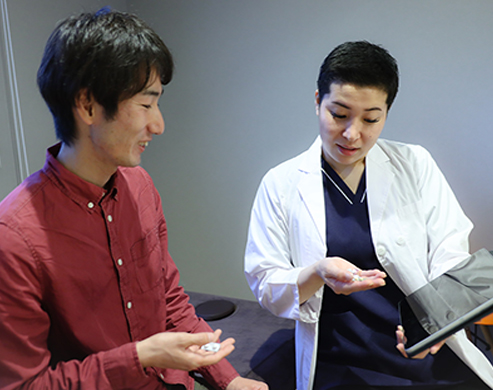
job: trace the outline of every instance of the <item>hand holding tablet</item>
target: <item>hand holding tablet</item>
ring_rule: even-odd
[[[398,348],[404,356],[421,358],[430,353],[436,353],[451,335],[493,312],[493,256],[485,249],[481,249],[445,273],[408,296],[399,303],[399,311],[402,327],[396,331]]]

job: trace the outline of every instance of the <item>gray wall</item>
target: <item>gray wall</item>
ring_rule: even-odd
[[[402,77],[401,88],[384,131],[384,137],[423,145],[430,150],[447,177],[464,209],[476,226],[471,238],[472,249],[493,248],[490,240],[493,186],[490,173],[493,157],[489,149],[493,139],[491,119],[493,79],[490,69],[493,62],[493,3],[489,0],[319,0],[273,0],[269,1],[211,0],[143,0],[127,1],[7,0],[10,12],[20,94],[30,169],[34,171],[42,165],[46,146],[54,142],[51,119],[35,88],[35,75],[45,41],[57,20],[83,9],[94,9],[108,3],[118,9],[136,12],[155,28],[172,50],[176,61],[176,74],[160,102],[166,123],[165,135],[155,138],[144,155],[143,165],[150,172],[163,199],[163,207],[169,225],[170,250],[181,272],[183,285],[189,290],[249,299],[253,297],[244,279],[242,262],[250,209],[259,181],[267,169],[307,148],[318,133],[313,98],[318,68],[325,55],[336,45],[347,40],[364,39],[383,44],[399,61]],[[2,143],[6,134],[1,126]]]
[[[17,158],[15,140],[15,131],[11,131],[13,128],[13,107],[10,103],[12,99],[10,93],[6,51],[3,39],[0,42],[0,95],[0,184],[0,200],[19,182],[20,178],[17,168]],[[0,30],[0,38],[3,38],[2,31]]]
[[[8,16],[15,77],[20,105],[19,112],[15,112],[16,102],[11,93],[8,65],[8,47],[5,43],[6,34],[4,32],[5,23],[0,18],[0,168],[0,199],[7,195],[15,185],[29,174],[39,169],[44,163],[46,147],[56,142],[51,117],[36,87],[36,74],[46,41],[57,23],[69,15],[100,8],[105,5],[110,5],[118,9],[126,10],[126,0],[114,0],[110,1],[96,0],[1,0],[3,16]],[[16,121],[19,128],[24,131],[24,145],[20,135],[16,133],[15,128]]]
[[[493,2],[472,0],[340,0],[210,1],[141,0],[128,3],[131,8],[154,26],[174,53],[177,67],[176,76],[166,91],[161,104],[167,127],[164,135],[154,141],[145,157],[145,165],[154,178],[163,198],[163,205],[170,229],[170,249],[181,272],[183,282],[188,289],[241,297],[252,297],[242,275],[242,261],[250,209],[258,183],[267,169],[307,148],[318,132],[313,100],[318,68],[325,55],[336,45],[347,40],[365,39],[382,44],[399,60],[402,77],[401,89],[383,133],[384,137],[423,145],[430,150],[445,173],[465,210],[477,226],[470,240],[473,248],[486,247],[493,248],[489,233],[493,230],[493,184],[489,168],[493,162],[492,144],[493,80],[491,69],[493,62]]]

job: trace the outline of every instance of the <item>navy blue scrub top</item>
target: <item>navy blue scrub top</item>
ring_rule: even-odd
[[[439,389],[443,385],[449,385],[478,380],[476,375],[445,345],[435,356],[430,355],[421,360],[404,358],[396,348],[395,330],[399,322],[397,304],[405,296],[387,275],[386,286],[367,291],[354,293],[347,296],[335,294],[329,287],[325,286],[319,325],[318,350],[314,390],[333,389],[337,386],[360,385],[403,387],[409,388],[427,386]],[[327,256],[340,256],[362,269],[383,269],[376,257],[371,237],[366,192],[366,169],[363,174],[355,195],[327,162],[322,158],[326,220]]]

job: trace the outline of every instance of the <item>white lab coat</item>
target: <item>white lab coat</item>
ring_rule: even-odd
[[[322,303],[323,288],[300,306],[297,284],[298,275],[303,268],[325,257],[326,252],[324,194],[321,173],[321,141],[319,136],[311,147],[300,155],[275,167],[266,174],[257,192],[252,211],[245,257],[245,273],[251,289],[262,306],[278,316],[297,320],[296,335],[297,390],[312,390],[317,350],[318,319]],[[406,296],[449,269],[469,255],[468,237],[473,225],[464,214],[443,175],[430,155],[423,147],[379,139],[366,157],[367,191],[372,241],[379,261],[387,273]],[[460,331],[446,343],[483,380],[493,389],[493,368],[486,357],[465,337],[465,331]]]

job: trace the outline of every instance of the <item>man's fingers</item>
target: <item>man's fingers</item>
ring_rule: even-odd
[[[197,355],[197,366],[201,367],[202,366],[206,366],[210,365],[215,364],[230,354],[235,348],[232,342],[226,343],[221,343],[220,349],[216,352],[209,352],[201,350]]]
[[[188,337],[187,344],[188,347],[195,345],[201,346],[207,344],[211,342],[218,342],[220,336],[222,332],[220,329],[219,329],[213,332],[205,332],[190,334],[189,333],[190,337]]]

